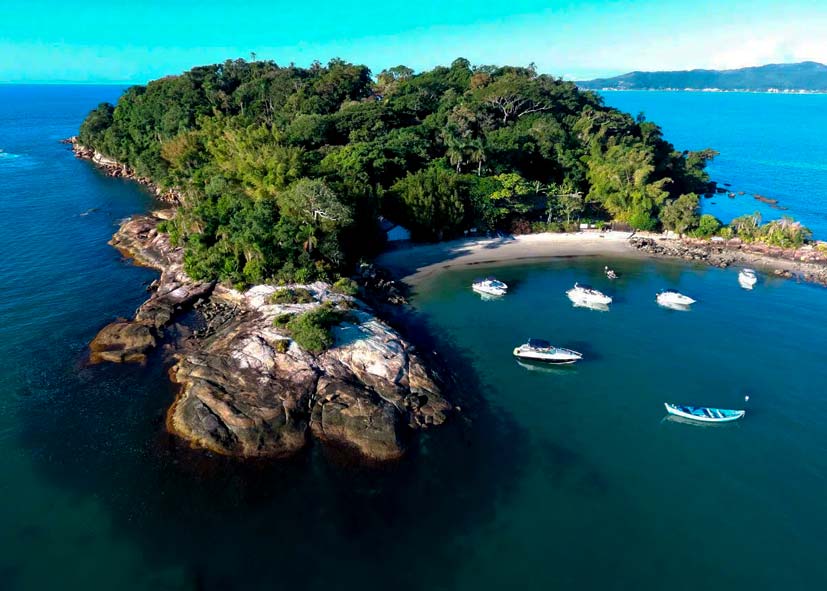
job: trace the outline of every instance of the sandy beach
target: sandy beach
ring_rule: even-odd
[[[387,269],[407,283],[413,285],[440,271],[456,267],[478,265],[494,265],[509,262],[539,260],[560,257],[585,256],[617,256],[640,257],[644,255],[630,245],[628,232],[606,232],[591,231],[574,233],[548,233],[492,238],[470,238],[432,244],[408,246],[385,252],[376,259],[377,264]]]

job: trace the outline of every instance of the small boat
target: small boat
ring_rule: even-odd
[[[612,269],[605,265],[604,269],[606,276],[611,280],[617,279],[618,277],[617,273]]]
[[[539,361],[552,364],[572,364],[582,359],[582,354],[572,350],[553,346],[548,341],[537,339],[529,339],[528,342],[515,348],[513,351],[514,356],[524,360]]]
[[[740,271],[738,277],[738,282],[742,288],[750,290],[754,287],[757,282],[757,274],[753,269],[745,268]]]
[[[693,298],[680,293],[674,290],[663,290],[656,295],[656,302],[662,306],[670,307],[675,306],[687,307],[696,302]]]
[[[472,288],[475,292],[486,295],[495,296],[504,296],[507,292],[508,286],[503,282],[489,276],[488,278],[475,280],[472,284]]]
[[[582,285],[575,283],[574,287],[565,293],[574,304],[588,307],[592,305],[606,306],[613,302],[612,298],[595,289],[588,285]]]
[[[729,422],[737,420],[745,416],[745,410],[733,410],[691,406],[685,405],[679,405],[668,403],[664,403],[666,409],[668,413],[676,416],[696,421],[716,423]]]

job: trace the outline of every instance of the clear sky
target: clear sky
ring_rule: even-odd
[[[506,1],[432,0],[316,0],[311,2],[270,0],[0,0],[0,82],[141,82],[198,65],[249,56],[302,65],[337,57],[368,65],[374,72],[399,63],[420,69],[448,63],[460,55],[476,63],[527,65],[534,61],[539,70],[577,80],[635,70],[686,69],[697,67],[723,68],[807,60],[827,62],[827,0],[510,0]]]

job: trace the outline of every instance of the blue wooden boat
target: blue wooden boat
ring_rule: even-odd
[[[684,418],[697,421],[717,423],[735,421],[745,416],[745,410],[736,410],[722,409],[665,403],[666,410],[670,414]]]

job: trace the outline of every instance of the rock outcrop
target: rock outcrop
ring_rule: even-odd
[[[167,415],[167,429],[195,446],[218,453],[244,457],[284,457],[303,449],[311,437],[328,444],[353,450],[366,458],[379,461],[401,457],[412,432],[444,423],[451,406],[442,396],[434,377],[414,348],[359,300],[333,292],[325,282],[302,286],[313,295],[313,302],[297,304],[273,304],[270,298],[279,287],[262,285],[243,292],[190,279],[182,269],[183,253],[169,243],[167,236],[157,231],[158,216],[136,216],[124,222],[111,243],[140,263],[163,270],[150,299],[138,309],[134,320],[119,320],[104,328],[91,344],[92,361],[143,362],[167,326],[186,308],[196,305],[207,323],[180,346],[169,375],[181,388]],[[347,311],[346,319],[332,330],[335,346],[316,356],[304,350],[273,322],[281,315],[303,313],[324,303]]]
[[[813,245],[806,245],[798,249],[774,247],[762,244],[748,244],[736,239],[725,241],[700,240],[696,239],[659,239],[648,237],[632,237],[629,242],[633,247],[646,254],[700,262],[723,268],[736,264],[759,267],[777,276],[797,279],[827,286],[827,250]]]
[[[134,257],[138,263],[161,270],[161,277],[153,284],[151,297],[139,307],[133,320],[119,320],[103,328],[90,344],[90,362],[145,362],[147,353],[156,346],[164,330],[179,313],[188,309],[197,301],[209,296],[215,283],[194,281],[183,272],[183,252],[169,243],[168,236],[156,230],[160,218],[155,216],[136,216],[123,223],[110,242],[127,257]]]
[[[77,158],[88,160],[92,162],[107,175],[116,178],[125,178],[147,187],[161,200],[173,204],[179,204],[182,200],[182,194],[174,189],[164,189],[155,184],[151,179],[139,175],[127,165],[108,157],[92,148],[81,145],[77,137],[73,136],[60,142],[71,145],[72,150]]]

